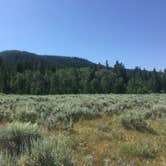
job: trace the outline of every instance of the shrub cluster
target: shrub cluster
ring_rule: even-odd
[[[151,118],[152,119],[158,119],[165,118],[166,116],[166,106],[164,105],[157,105],[153,107],[152,110],[145,112],[145,118],[147,119]]]
[[[67,142],[62,138],[47,138],[47,139],[42,136],[41,132],[36,124],[26,123],[15,122],[7,125],[1,128],[0,129],[0,166],[63,166],[72,166],[74,165],[73,154],[69,142]]]
[[[25,166],[62,166],[73,166],[74,164],[73,160],[72,155],[71,149],[68,147],[63,139],[45,139],[45,140],[34,142],[33,147],[31,151],[31,154],[27,153],[26,153],[22,156],[18,162],[18,165],[20,166],[24,165]]]
[[[41,134],[40,130],[39,130],[37,125],[35,124],[26,123],[14,122],[15,123],[8,124],[8,125],[1,128],[0,129],[0,145],[1,149],[6,150],[11,154],[20,154],[23,149],[28,147],[30,150],[32,142],[37,140],[37,139],[41,138]]]
[[[15,119],[22,122],[28,122],[35,123],[37,121],[38,117],[38,116],[37,112],[28,110],[29,111],[20,110],[22,111],[17,111],[14,116]]]
[[[1,122],[4,121],[6,122],[11,121],[11,113],[7,110],[0,110],[0,120]]]
[[[142,132],[144,132],[155,133],[154,129],[147,123],[141,115],[133,114],[129,114],[125,115],[121,120],[121,123],[123,126],[124,127],[127,129],[131,129],[136,130]]]

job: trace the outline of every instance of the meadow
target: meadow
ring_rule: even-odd
[[[133,95],[117,95],[113,94],[105,95],[53,95],[41,96],[19,95],[8,95],[0,94],[0,166],[142,166],[146,165],[153,166],[166,166],[166,94]]]

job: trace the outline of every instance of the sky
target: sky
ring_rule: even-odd
[[[7,50],[24,50],[40,54],[57,55],[80,57],[90,60],[94,62],[104,64],[107,59],[111,67],[117,60],[124,63],[127,68],[133,68],[137,66],[151,70],[155,67],[158,70],[166,68],[166,0],[0,0],[0,51]]]

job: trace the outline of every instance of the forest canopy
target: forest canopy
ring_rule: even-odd
[[[74,57],[48,56],[40,56],[32,53],[17,51],[6,51],[0,53],[0,92],[10,94],[34,94],[38,95],[55,94],[75,94],[84,93],[88,94],[97,93],[136,93],[134,94],[143,93],[166,93],[166,70],[162,72],[162,71],[159,72],[154,69],[153,71],[141,70],[138,66],[134,69],[126,69],[124,65],[117,61],[113,67],[109,67],[108,61],[106,61],[106,65],[96,64],[84,59]]]

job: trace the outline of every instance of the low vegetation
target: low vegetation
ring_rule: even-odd
[[[5,126],[0,128],[0,145],[1,149],[7,150],[9,153],[13,154],[17,154],[21,152],[22,150],[22,149],[26,148],[30,149],[33,142],[34,141],[39,139],[40,137],[41,139],[41,134],[39,130],[37,125],[33,125],[29,123],[23,123],[15,122],[5,125]]]
[[[157,157],[159,151],[159,147],[155,146],[152,144],[146,143],[142,143],[144,144],[126,144],[122,146],[120,150],[121,150],[121,154],[124,155],[124,154],[130,156],[142,158],[149,159],[149,158],[152,159]]]
[[[154,129],[145,121],[143,117],[140,116],[142,115],[136,114],[130,114],[125,116],[121,119],[121,121],[122,125],[127,129],[138,130],[136,131],[144,132],[155,133]]]
[[[0,94],[0,166],[7,166],[80,166],[106,166],[115,165],[134,166],[149,165],[154,166],[159,165],[163,166],[166,162],[166,95],[162,94],[136,95],[77,95],[33,96],[6,95]]]
[[[64,140],[58,139],[48,139],[46,140],[38,141],[33,144],[33,148],[31,149],[31,153],[26,153],[23,155],[21,157],[18,162],[18,165],[23,166],[21,165],[28,166],[63,166],[61,165],[69,166],[73,166],[74,164],[72,153],[72,152],[68,146],[66,145]]]

